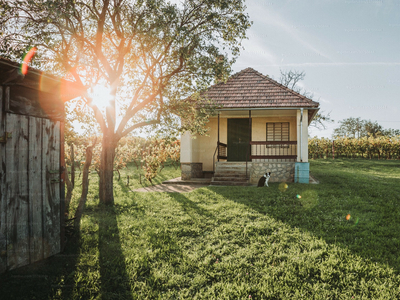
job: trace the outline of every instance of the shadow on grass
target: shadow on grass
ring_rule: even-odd
[[[180,194],[172,193],[166,194],[166,203],[159,203],[159,193],[146,193],[146,205],[137,207],[133,204],[123,203],[120,212],[128,218],[140,219],[140,221],[131,223],[131,226],[121,229],[122,235],[129,235],[130,239],[134,234],[138,238],[132,241],[135,248],[134,255],[135,259],[130,261],[130,273],[132,280],[132,290],[136,299],[163,299],[165,293],[177,293],[182,287],[182,285],[177,285],[176,281],[169,276],[169,271],[179,269],[184,259],[184,255],[181,248],[176,241],[181,235],[190,234],[187,230],[178,230],[175,222],[175,218],[168,218],[175,214],[167,215],[172,211],[167,209],[167,213],[162,216],[158,214],[159,210],[165,209],[164,205],[170,207],[171,203],[169,198]],[[173,206],[173,212],[181,212],[181,208],[174,210]],[[153,207],[154,203],[158,203],[160,207]],[[132,250],[130,256],[132,259]],[[182,197],[178,197],[183,201]]]
[[[99,234],[99,255],[100,277],[102,299],[132,299],[130,284],[130,279],[126,269],[125,258],[123,254],[116,215],[113,207],[102,206],[100,212],[98,212]]]
[[[192,218],[196,218],[196,215],[203,216],[212,217],[212,214],[207,210],[201,207],[194,202],[187,198],[184,194],[178,193],[169,193],[170,197],[175,201],[180,204],[182,210],[186,213]]]
[[[38,262],[13,270],[0,274],[0,299],[73,299],[73,294],[75,286],[74,279],[74,275],[76,270],[79,253],[80,244],[79,237],[77,234],[69,238],[64,252]]]
[[[400,275],[400,259],[397,254],[400,247],[400,188],[396,179],[388,177],[383,179],[375,178],[375,182],[371,182],[371,174],[358,173],[356,164],[352,175],[348,170],[334,169],[329,170],[332,166],[321,171],[313,170],[313,174],[320,180],[320,185],[311,185],[288,183],[289,187],[282,192],[278,183],[271,183],[269,188],[248,187],[244,188],[230,188],[208,187],[210,191],[215,192],[227,199],[245,205],[258,212],[272,217],[293,227],[297,227],[325,240],[329,244],[336,244],[367,260],[390,266]],[[346,219],[346,215],[350,215],[350,219]]]
[[[182,251],[174,238],[165,226],[158,224],[152,224],[152,227],[148,229],[146,233],[147,239],[147,251],[141,255],[139,259],[136,263],[136,282],[138,283],[137,287],[142,287],[136,290],[139,298],[143,297],[145,298],[156,299],[160,297],[160,293],[166,292],[169,290],[175,290],[181,288],[169,282],[170,278],[160,274],[155,274],[158,270],[179,268],[183,257]]]

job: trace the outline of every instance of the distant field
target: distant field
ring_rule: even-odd
[[[133,168],[123,172],[121,181],[115,181],[116,206],[111,208],[98,205],[96,174],[92,174],[89,197],[80,228],[80,239],[75,236],[69,242],[65,252],[43,262],[0,275],[0,299],[70,299],[400,299],[400,161],[335,159],[311,161],[311,172],[321,183],[317,185],[288,183],[288,188],[272,182],[269,188],[243,187],[205,187],[186,194],[138,193],[130,191],[141,186]],[[156,182],[179,176],[179,171],[167,166]],[[130,186],[126,187],[127,175],[130,175]]]

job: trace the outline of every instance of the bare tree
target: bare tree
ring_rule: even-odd
[[[306,75],[304,71],[298,72],[300,71],[294,71],[290,70],[288,71],[284,71],[280,70],[281,75],[279,79],[279,82],[283,85],[299,93],[301,93],[301,88],[298,87],[297,84],[299,81],[304,80],[305,76]]]
[[[299,81],[304,80],[306,75],[304,71],[300,71],[294,70],[284,71],[280,70],[281,75],[278,81],[283,85],[304,96],[312,100],[314,96],[313,94],[303,89],[297,85]],[[330,113],[326,114],[325,115],[323,111],[319,111],[315,116],[310,125],[316,128],[321,129],[326,129],[326,123],[331,123],[335,121],[330,118]]]

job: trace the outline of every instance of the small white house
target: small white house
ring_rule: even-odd
[[[212,184],[237,185],[256,184],[259,178],[266,172],[272,172],[270,182],[309,182],[308,145],[308,126],[318,111],[319,104],[265,76],[251,68],[247,68],[230,77],[226,83],[221,83],[211,86],[202,96],[214,101],[219,108],[216,115],[210,118],[208,123],[209,129],[208,136],[193,136],[189,131],[181,136],[181,154],[182,180],[189,180],[195,178],[212,177]]]

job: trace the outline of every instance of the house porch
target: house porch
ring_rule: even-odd
[[[188,132],[182,136],[181,145],[182,178],[188,179],[192,178],[216,175],[220,177],[224,174],[219,172],[217,166],[232,163],[244,165],[245,176],[251,184],[256,184],[259,178],[266,172],[273,172],[270,182],[294,182],[296,163],[308,163],[308,110],[294,109],[264,109],[262,110],[220,110],[218,116],[209,119],[209,136],[202,136],[192,137]],[[268,128],[267,124],[286,124],[286,137],[280,140],[268,140]],[[234,123],[249,124],[243,127],[231,128]],[[232,155],[232,151],[241,151],[242,155]]]

